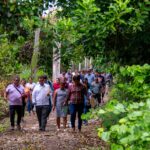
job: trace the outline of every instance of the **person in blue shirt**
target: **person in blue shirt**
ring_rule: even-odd
[[[87,72],[86,76],[85,74],[85,79],[86,77],[91,88],[91,85],[95,78],[95,75],[92,73],[91,72],[90,68]]]

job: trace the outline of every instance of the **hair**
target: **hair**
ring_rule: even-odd
[[[73,77],[73,81],[80,81],[80,75],[76,75],[74,76]]]
[[[65,84],[67,82],[61,81],[60,80],[60,85]]]
[[[24,78],[22,78],[21,81],[25,81],[26,83],[26,79]]]
[[[48,75],[43,75],[43,76],[46,81],[48,77],[46,76]]]
[[[13,76],[13,80],[17,79],[20,80],[20,77],[18,75],[14,75],[16,76]]]
[[[37,78],[41,79],[44,79],[44,75],[42,75]]]

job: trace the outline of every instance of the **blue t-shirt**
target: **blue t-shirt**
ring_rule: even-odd
[[[88,79],[88,83],[90,84],[90,87],[95,78],[95,75],[93,74],[86,74],[85,77],[86,78]]]

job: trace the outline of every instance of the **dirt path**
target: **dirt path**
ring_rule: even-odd
[[[39,132],[38,129],[38,124],[36,116],[26,116],[25,118],[26,122],[22,124],[23,130],[21,131],[10,131],[8,130],[0,135],[0,149],[3,150],[84,150],[88,149],[91,150],[100,149],[100,147],[105,150],[105,144],[97,138],[96,127],[100,126],[98,121],[91,121],[88,126],[83,126],[83,128],[82,133],[70,133],[71,129],[67,127],[67,131],[64,132],[63,129],[57,133],[56,128],[55,119],[55,115],[56,114],[52,113],[48,121],[47,128],[46,132]]]
[[[89,121],[88,127],[83,125],[82,133],[75,132],[77,133],[72,133],[70,128],[67,128],[67,131],[63,131],[63,129],[58,132],[56,131],[55,114],[51,112],[48,122],[46,130],[46,132],[42,132],[38,131],[38,124],[37,120],[36,115],[31,115],[33,116],[26,115],[25,119],[25,123],[22,123],[22,131],[11,131],[7,130],[6,132],[0,134],[0,150],[101,150],[106,150],[106,146],[105,143],[100,140],[97,136],[96,128],[100,125],[99,121],[97,121],[93,120]]]

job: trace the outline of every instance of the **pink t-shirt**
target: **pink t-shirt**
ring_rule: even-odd
[[[11,84],[7,86],[6,91],[8,96],[9,104],[10,105],[22,105],[22,98],[21,94],[25,93],[24,92],[24,90],[23,86],[19,85],[19,86],[15,88],[14,85],[15,84]]]

